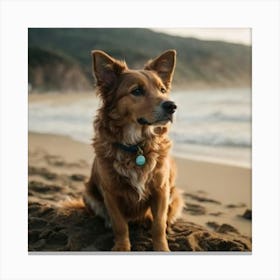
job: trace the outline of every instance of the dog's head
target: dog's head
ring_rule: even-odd
[[[177,107],[169,98],[169,94],[176,61],[176,50],[168,50],[156,58],[148,62],[145,66],[143,70],[132,70],[127,67],[126,63],[113,58],[101,51],[92,51],[93,63],[93,72],[96,78],[99,92],[106,110],[112,114],[116,119],[134,123],[141,125],[148,125],[163,126],[173,119],[173,114]]]

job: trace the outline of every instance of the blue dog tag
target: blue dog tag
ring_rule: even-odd
[[[136,157],[136,161],[135,161],[138,166],[143,166],[145,164],[146,160],[144,156],[143,155],[139,155]]]

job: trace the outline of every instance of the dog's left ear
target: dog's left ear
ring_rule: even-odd
[[[151,70],[156,72],[160,77],[167,88],[170,88],[175,68],[176,62],[176,51],[174,50],[168,50],[156,58],[148,62],[144,69],[147,70]]]
[[[92,67],[93,73],[96,78],[97,82],[97,85],[104,89],[113,88],[119,76],[127,67],[125,63],[117,60],[113,58],[104,52],[99,50],[94,50],[91,52],[92,56]]]

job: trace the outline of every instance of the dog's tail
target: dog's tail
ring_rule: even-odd
[[[85,204],[82,197],[81,198],[77,198],[67,197],[66,199],[60,202],[60,206],[66,208],[77,209],[81,209],[85,208]]]
[[[68,214],[75,211],[82,210],[86,210],[86,207],[82,197],[80,198],[66,197],[66,199],[59,202],[58,205],[60,209],[60,211],[64,213],[68,213]]]

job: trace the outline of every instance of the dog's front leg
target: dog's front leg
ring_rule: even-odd
[[[153,200],[153,203],[151,204],[151,208],[153,216],[152,235],[153,242],[153,246],[155,251],[170,251],[169,249],[167,240],[166,235],[167,215],[168,209],[168,201],[169,197],[167,193],[167,192],[162,189],[162,190],[157,192]]]
[[[112,247],[112,251],[130,251],[131,247],[129,237],[129,233],[128,224],[127,222],[120,211],[116,200],[110,193],[106,192],[104,192],[104,199],[107,210],[110,217],[115,238],[115,243],[113,249]]]

